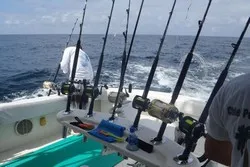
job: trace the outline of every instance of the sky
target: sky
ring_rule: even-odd
[[[76,19],[81,20],[82,13],[85,0],[1,0],[0,11],[0,34],[69,34]],[[239,36],[244,26],[246,21],[250,15],[250,0],[213,0],[202,31],[201,35],[208,36]],[[198,20],[201,20],[203,16],[209,0],[177,0],[176,7],[169,27],[168,34],[173,35],[195,35],[198,29]],[[173,2],[173,0],[145,0],[143,9],[137,32],[140,34],[162,34],[166,24]],[[104,34],[105,32],[112,3],[112,0],[88,0],[85,22],[84,21],[83,33],[88,34]],[[128,5],[128,0],[116,0],[112,19],[110,27],[110,34],[120,34],[125,30],[126,20],[126,9]],[[131,0],[131,11],[129,29],[129,33],[132,34],[139,9],[141,0]],[[75,33],[79,33],[79,22],[78,22]],[[249,29],[246,36],[250,37],[250,31]]]

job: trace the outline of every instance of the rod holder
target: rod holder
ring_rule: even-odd
[[[176,158],[175,156],[173,160],[179,165],[184,165],[191,164],[193,162],[193,158],[190,158],[190,157],[186,160],[182,160],[178,157],[180,157],[180,155],[177,155]]]
[[[165,143],[167,141],[163,138],[162,140],[158,141],[153,138],[153,139],[149,141],[154,145],[160,145]]]

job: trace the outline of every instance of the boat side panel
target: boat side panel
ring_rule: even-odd
[[[36,117],[30,119],[33,125],[33,127],[30,133],[22,135],[16,133],[15,130],[15,125],[16,123],[7,124],[2,126],[0,126],[0,152],[7,150],[14,149],[19,146],[34,142],[34,141],[38,141],[43,138],[54,135],[58,133],[61,133],[62,127],[62,125],[57,122],[56,119],[56,112],[45,115],[41,115],[46,118],[46,124],[43,126],[40,125],[40,117]]]
[[[3,104],[0,105],[0,125],[4,125],[14,123],[21,120],[26,119],[33,118],[35,117],[57,112],[66,108],[66,97],[64,96],[49,96],[51,97],[46,97],[30,99],[22,100],[20,101]]]

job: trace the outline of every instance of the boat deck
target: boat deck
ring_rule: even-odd
[[[76,135],[70,135],[67,139],[63,140],[61,137],[62,133],[58,133],[48,138],[38,139],[37,142],[30,143],[14,149],[8,151],[0,152],[0,167],[13,167],[17,166],[22,167],[30,166],[46,166],[50,167],[55,166],[59,167],[60,166],[74,166],[83,167],[88,164],[89,167],[101,166],[105,165],[105,166],[109,167],[113,166],[118,167],[127,167],[127,164],[133,164],[136,162],[129,158],[128,160],[124,160],[116,154],[105,156],[101,157],[101,151],[103,147],[101,144],[91,141],[88,143],[83,143],[82,136]],[[70,160],[73,160],[74,158],[75,162],[78,165],[70,164]],[[210,166],[217,167],[225,167],[222,165],[216,165],[214,164]],[[85,144],[92,144],[96,146],[88,146],[85,149]],[[94,153],[95,158],[90,158],[89,156]],[[70,152],[65,155],[65,149]],[[89,148],[93,148],[86,151],[84,153],[84,150]],[[115,161],[110,164],[110,160]],[[96,164],[91,164],[94,162],[99,162]],[[201,144],[197,145],[203,145],[203,140]]]
[[[82,139],[82,135],[74,135],[62,140],[62,139],[58,141],[36,150],[22,156],[15,155],[17,157],[9,161],[5,160],[6,162],[1,164],[0,166],[4,166],[8,167],[17,166],[21,167],[32,166],[45,166],[52,167],[52,166],[56,167],[67,166],[74,167],[85,166],[83,165],[94,167],[103,166],[112,167],[120,163],[123,159],[115,153],[103,156],[102,153],[103,146],[99,143],[89,139],[83,143]],[[1,157],[2,160],[5,157]]]

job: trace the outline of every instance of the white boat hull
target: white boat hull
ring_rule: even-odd
[[[59,139],[62,131],[62,125],[57,122],[56,118],[56,114],[60,111],[65,110],[66,107],[67,97],[63,96],[52,95],[48,97],[38,97],[38,98],[22,100],[14,102],[0,104],[0,130],[1,134],[0,139],[0,162],[10,158],[14,155],[12,151],[23,151],[24,146],[33,143],[38,143],[40,147],[39,142],[47,138],[49,144],[49,138],[52,138],[52,136],[57,136]],[[179,96],[175,106],[182,112],[188,115],[198,118],[205,104],[204,102],[197,99],[183,96]],[[107,95],[111,92],[116,92],[118,88],[110,88],[107,90],[103,90],[102,94],[97,99],[94,106],[94,110],[99,112],[108,113],[112,111],[113,103],[110,102]],[[158,131],[161,121],[155,118],[147,116],[147,113],[143,113],[140,122],[142,125],[154,131]],[[33,127],[30,133],[24,135],[20,135],[15,132],[15,127],[16,123],[25,119],[29,119],[33,123]],[[171,94],[169,93],[150,91],[148,96],[151,100],[156,98],[164,101],[169,102],[171,98]],[[174,124],[167,127],[165,135],[170,139],[174,140]],[[128,102],[133,100],[135,95],[142,95],[143,91],[141,90],[134,90],[127,99]],[[46,124],[42,126],[40,123],[40,118],[45,116]],[[129,118],[134,118],[137,112],[132,112],[134,113],[130,113]],[[202,144],[200,152],[203,152],[203,146]],[[123,117],[127,117],[125,111]],[[5,154],[7,151],[10,155],[9,156]],[[130,103],[126,105],[132,105]]]

